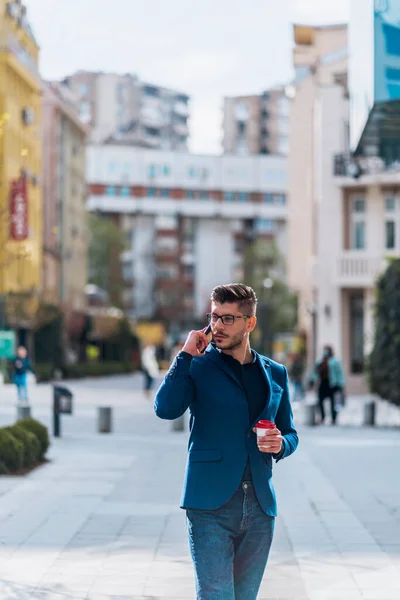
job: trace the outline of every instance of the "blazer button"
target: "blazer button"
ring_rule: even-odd
[[[248,433],[247,436],[247,438],[250,438],[251,437],[251,433]]]

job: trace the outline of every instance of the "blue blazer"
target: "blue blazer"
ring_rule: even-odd
[[[251,430],[260,418],[274,421],[284,437],[282,452],[275,459],[280,460],[295,452],[298,444],[298,436],[294,427],[289,396],[287,371],[284,366],[256,353],[256,359],[266,379],[268,392],[264,409],[255,422],[249,425],[248,403],[242,385],[213,345],[209,345],[204,356],[191,359],[181,353],[175,358],[156,395],[154,408],[158,417],[171,420],[180,417],[189,407],[190,415],[190,432],[186,472],[181,503],[181,508],[188,508],[212,510],[226,504],[239,485],[249,458],[254,486],[259,503],[266,514],[275,517],[277,513],[276,500],[272,482],[272,454],[260,452],[257,446],[256,434]]]

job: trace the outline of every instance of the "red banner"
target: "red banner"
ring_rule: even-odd
[[[28,238],[28,213],[27,190],[27,180],[22,178],[18,180],[13,180],[11,183],[10,200],[10,239],[17,241],[21,241]]]

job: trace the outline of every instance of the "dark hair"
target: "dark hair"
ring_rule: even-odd
[[[230,303],[237,303],[241,312],[250,316],[255,316],[257,304],[257,298],[254,290],[250,287],[243,284],[235,283],[230,284],[221,285],[214,288],[211,294],[211,301],[219,304]]]

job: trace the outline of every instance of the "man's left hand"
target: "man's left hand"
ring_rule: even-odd
[[[280,430],[275,427],[274,429],[267,429],[265,435],[261,437],[257,437],[257,444],[260,451],[266,453],[277,454],[282,450],[283,439]],[[256,433],[256,429],[254,427],[253,431]]]

